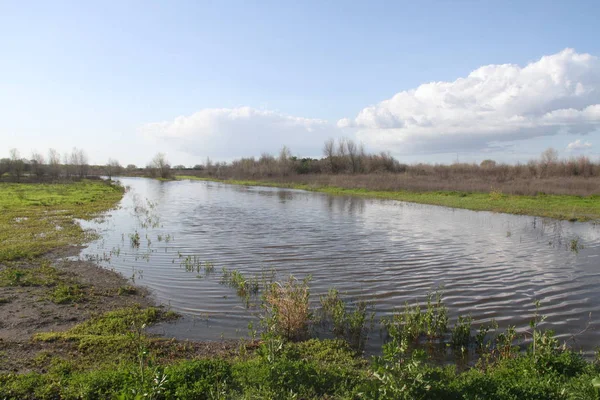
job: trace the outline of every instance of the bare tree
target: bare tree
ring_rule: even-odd
[[[50,147],[48,154],[48,165],[49,171],[48,171],[50,175],[53,179],[58,179],[60,175],[60,155],[55,149],[51,148]]]
[[[541,154],[540,161],[540,173],[541,177],[543,177],[548,174],[549,174],[552,169],[557,165],[559,157],[557,151],[553,148],[548,148]]]
[[[84,150],[80,149],[74,148],[72,153],[75,155],[76,163],[75,162],[76,168],[76,172],[80,178],[84,178],[87,176],[89,168],[89,162],[88,157]]]
[[[214,172],[212,170],[213,168],[213,164],[209,156],[208,158],[207,156],[206,160],[205,167],[208,174],[210,175]]]
[[[148,167],[152,176],[161,178],[166,179],[171,177],[171,168],[169,163],[164,153],[157,153],[152,160]]]
[[[323,153],[325,158],[327,159],[332,173],[335,173],[335,141],[333,138],[329,138],[331,139],[326,140],[323,148]]]
[[[22,159],[21,159],[19,151],[15,148],[10,150],[10,170],[11,174],[16,181],[19,182],[24,170],[25,165]]]
[[[287,176],[291,172],[292,156],[290,149],[286,146],[283,146],[283,147],[280,152],[279,156],[279,160],[280,172],[283,176]]]
[[[348,153],[348,157],[350,162],[351,173],[358,173],[360,170],[360,163],[359,150],[355,142],[349,139],[346,139],[346,148]]]
[[[31,172],[36,175],[38,179],[41,179],[44,175],[46,173],[45,162],[44,158],[42,154],[37,152],[38,151],[33,151],[31,157]]]
[[[109,179],[110,181],[114,175],[118,175],[121,171],[122,168],[120,164],[117,160],[110,158],[112,159],[109,159],[106,165],[105,169]]]

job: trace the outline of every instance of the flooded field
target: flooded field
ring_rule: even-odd
[[[291,274],[299,278],[311,276],[311,294],[314,302],[330,288],[337,288],[345,298],[369,300],[373,305],[377,320],[408,302],[424,301],[427,293],[442,287],[451,322],[459,314],[473,316],[473,326],[495,319],[502,329],[511,324],[524,329],[533,316],[535,299],[542,301],[540,312],[548,317],[542,327],[553,328],[560,339],[590,353],[599,342],[599,332],[594,328],[600,321],[600,226],[589,223],[576,223],[531,217],[451,209],[440,207],[353,197],[338,197],[302,191],[259,187],[247,187],[200,181],[180,181],[164,182],[139,178],[122,178],[122,184],[130,187],[120,207],[101,221],[83,225],[98,230],[101,237],[83,250],[81,257],[96,260],[104,267],[115,270],[150,289],[159,302],[184,315],[179,323],[157,327],[160,332],[170,336],[201,340],[248,336],[248,322],[255,321],[260,308],[248,307],[236,294],[236,290],[222,283],[223,271],[237,270],[247,277],[263,277],[276,271],[277,277],[285,278]],[[380,340],[375,328],[371,342]]]

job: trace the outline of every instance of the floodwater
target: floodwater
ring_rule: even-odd
[[[474,328],[494,318],[503,329],[512,324],[524,330],[533,316],[535,299],[542,301],[540,313],[548,317],[541,327],[553,329],[559,338],[589,353],[599,344],[600,300],[600,226],[589,223],[575,223],[534,217],[470,211],[384,200],[336,196],[295,190],[259,187],[247,187],[200,181],[163,182],[140,178],[122,178],[122,184],[130,187],[119,209],[110,213],[102,221],[83,224],[99,231],[101,237],[84,249],[81,256],[98,260],[104,267],[115,270],[149,288],[158,301],[185,316],[178,323],[159,326],[159,331],[169,336],[201,340],[229,339],[248,336],[248,322],[255,321],[259,309],[246,308],[234,289],[220,283],[221,269],[236,270],[249,277],[273,269],[282,280],[292,274],[300,279],[311,274],[311,297],[315,303],[330,288],[336,288],[348,299],[372,301],[377,318],[389,315],[407,302],[424,301],[427,293],[442,286],[451,322],[460,314],[471,314]],[[183,264],[187,256],[213,263],[216,272],[208,274],[187,271]],[[132,247],[130,237],[138,231],[140,247]]]

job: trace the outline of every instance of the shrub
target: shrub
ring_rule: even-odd
[[[308,337],[309,327],[312,317],[312,313],[309,307],[309,286],[310,276],[300,281],[291,275],[287,282],[283,283],[276,282],[270,285],[264,295],[264,300],[263,304],[266,314],[262,320],[267,332],[280,336],[288,340],[301,340]]]

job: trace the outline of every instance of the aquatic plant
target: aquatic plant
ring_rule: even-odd
[[[136,230],[133,234],[129,234],[130,242],[132,248],[139,248],[140,244],[140,236],[138,232]]]
[[[375,315],[370,304],[365,301],[350,301],[346,302],[340,298],[339,292],[335,289],[330,289],[327,295],[321,296],[320,322],[325,323],[331,321],[332,325],[332,331],[336,337],[346,340],[350,346],[358,351],[362,351],[368,339],[369,333],[372,329]]]

